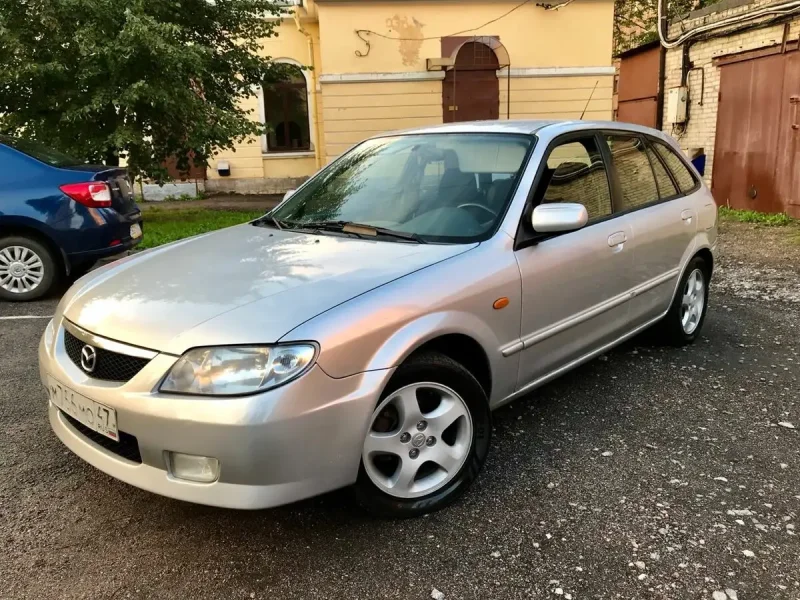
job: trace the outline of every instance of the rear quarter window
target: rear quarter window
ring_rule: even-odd
[[[646,151],[651,163],[656,179],[661,199],[671,198],[676,196],[678,192],[667,170],[653,150],[648,147]]]
[[[652,144],[656,151],[662,158],[675,178],[682,193],[687,193],[692,191],[697,185],[697,180],[685,163],[677,154],[674,150],[658,140],[651,140]]]

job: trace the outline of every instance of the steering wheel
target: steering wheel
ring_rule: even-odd
[[[458,209],[472,208],[476,208],[481,209],[487,212],[491,215],[491,219],[495,219],[498,216],[496,212],[484,205],[476,203],[466,203],[457,206]]]

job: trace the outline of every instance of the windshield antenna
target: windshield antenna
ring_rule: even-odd
[[[582,113],[579,120],[583,120],[584,117],[588,108],[590,102],[597,87],[599,83],[599,80],[596,80],[596,82]]]

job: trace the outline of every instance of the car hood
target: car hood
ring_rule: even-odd
[[[130,344],[169,353],[180,354],[192,347],[211,345],[272,343],[303,322],[341,303],[400,277],[469,250],[477,245],[443,245],[400,243],[283,231],[246,224],[203,235],[129,257],[96,270],[77,282],[62,300],[59,309],[67,319],[93,333]]]

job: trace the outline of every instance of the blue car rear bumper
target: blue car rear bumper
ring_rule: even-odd
[[[130,250],[141,242],[142,236],[135,238],[131,237],[131,226],[137,224],[144,229],[141,215],[138,211],[129,215],[121,215],[115,211],[108,209],[93,209],[97,212],[94,216],[96,223],[93,227],[86,227],[76,230],[64,230],[60,232],[63,240],[61,245],[70,268],[88,262],[92,262]]]

